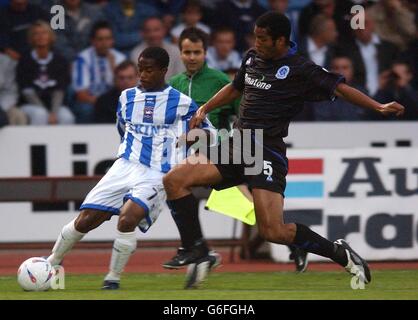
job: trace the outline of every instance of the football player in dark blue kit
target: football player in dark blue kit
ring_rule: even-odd
[[[289,245],[330,259],[342,266],[351,274],[357,276],[366,283],[371,282],[371,274],[367,262],[342,239],[332,242],[324,238],[303,224],[295,223],[285,223],[283,217],[284,193],[286,182],[287,167],[286,148],[283,138],[287,136],[290,120],[302,110],[305,101],[333,100],[337,97],[344,99],[360,107],[373,110],[384,115],[394,114],[398,116],[403,115],[404,107],[396,102],[381,104],[346,84],[343,76],[329,72],[298,54],[296,45],[289,40],[291,30],[288,17],[275,12],[268,12],[257,19],[254,31],[255,39],[255,48],[248,51],[233,82],[225,86],[211,99],[199,108],[189,124],[191,128],[197,127],[209,112],[242,96],[238,121],[236,125],[237,130],[250,130],[253,134],[256,129],[263,129],[263,162],[268,168],[257,175],[246,175],[243,170],[249,166],[245,164],[236,164],[230,159],[228,164],[210,162],[203,154],[192,155],[182,164],[172,169],[163,179],[170,209],[174,212],[179,226],[181,224],[189,236],[190,242],[198,244],[195,251],[196,260],[189,266],[187,287],[197,286],[206,276],[212,264],[212,258],[201,249],[204,242],[198,219],[198,203],[191,192],[191,188],[197,186],[211,186],[217,190],[245,183],[252,189],[257,222],[260,234],[267,240],[274,243]],[[230,142],[231,148],[236,148],[231,137]],[[246,151],[241,147],[241,155]],[[252,141],[257,142],[255,134]]]

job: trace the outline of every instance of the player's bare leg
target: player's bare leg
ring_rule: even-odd
[[[253,189],[254,206],[260,235],[268,241],[287,245],[292,244],[296,234],[296,225],[293,223],[289,224],[285,224],[283,218],[283,207],[284,201],[281,194],[266,190],[260,189]]]
[[[222,178],[216,166],[209,162],[207,158],[203,155],[193,155],[187,159],[181,164],[172,169],[163,179],[165,189],[167,194],[168,204],[181,235],[182,245],[185,252],[180,252],[170,261],[170,265],[164,264],[166,268],[172,268],[173,262],[178,262],[179,265],[189,265],[187,275],[186,288],[194,287],[204,280],[209,270],[220,263],[220,256],[213,252],[210,252],[204,240],[199,220],[198,212],[199,208],[197,199],[193,195],[191,191],[191,186],[203,186],[220,183]]]
[[[288,247],[290,251],[291,252],[289,257],[290,259],[295,261],[296,271],[296,272],[301,273],[305,271],[308,265],[307,252],[302,249],[299,248],[292,245],[288,245]],[[238,186],[238,187],[243,194],[252,202],[254,202],[252,193],[251,193],[246,185],[240,185],[242,186]],[[260,244],[264,242],[265,238],[264,240],[259,234],[255,239],[257,241],[256,244],[260,243]],[[282,203],[282,208],[283,206],[283,197],[281,201]]]
[[[104,280],[103,289],[118,289],[122,271],[128,262],[130,257],[137,247],[137,240],[135,234],[136,227],[137,227],[141,220],[145,218],[147,213],[144,208],[131,200],[128,200],[124,205],[121,210],[118,222],[117,231],[117,236],[113,245],[112,253],[109,271]]]
[[[104,222],[110,219],[112,215],[111,213],[97,210],[89,209],[85,209],[80,212],[77,218],[71,221],[71,222],[64,226],[52,250],[51,255],[47,259],[53,266],[57,265],[61,263],[66,253],[70,251],[74,245],[76,243],[82,239],[85,235],[85,234],[101,225]]]
[[[283,198],[281,194],[262,189],[253,189],[253,194],[256,217],[259,228],[260,234],[267,240],[274,243],[289,245],[293,245],[306,251],[326,257],[331,259],[342,266],[349,272],[363,278],[366,283],[370,282],[371,278],[367,263],[356,253],[352,250],[344,240],[339,240],[333,243],[313,231],[304,225],[297,223],[293,223],[285,224],[283,218]]]
[[[187,158],[180,164],[175,167],[166,174],[163,179],[164,187],[167,194],[167,200],[175,200],[191,194],[191,187],[213,185],[219,183],[222,179],[222,177],[214,164],[203,155],[196,154]]]
[[[113,213],[98,210],[90,209],[83,209],[80,213],[74,222],[74,226],[77,231],[85,234],[101,225],[102,223],[111,219]]]

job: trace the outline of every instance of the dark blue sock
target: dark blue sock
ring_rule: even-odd
[[[308,252],[332,259],[334,261],[342,266],[346,266],[348,261],[346,255],[345,250],[341,247],[326,239],[316,233],[306,226],[301,224],[296,223],[296,235],[293,244],[302,249]]]
[[[173,200],[167,200],[167,203],[171,211],[172,216],[176,224],[180,234],[182,245],[182,247],[188,250],[196,244],[202,243],[203,237],[198,213],[199,207],[199,203],[197,199],[191,194],[186,196],[179,199]]]

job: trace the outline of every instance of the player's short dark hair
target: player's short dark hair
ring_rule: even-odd
[[[168,68],[169,62],[169,56],[166,50],[160,47],[148,47],[141,52],[138,59],[143,58],[149,59],[153,59],[158,66],[162,69],[164,68]]]
[[[184,29],[180,36],[178,44],[179,45],[179,49],[182,50],[182,42],[186,39],[190,40],[190,41],[195,43],[201,41],[203,45],[204,50],[207,51],[209,39],[209,35],[202,30],[198,28],[193,27],[189,27],[189,28]]]
[[[129,60],[126,60],[117,65],[114,71],[115,74],[119,73],[119,72],[127,69],[131,67],[134,68],[135,71],[137,67],[133,62]]]
[[[284,37],[289,44],[290,39],[291,29],[291,25],[289,19],[283,14],[274,11],[270,11],[258,17],[255,23],[256,26],[260,28],[266,29],[268,33],[271,37],[274,42],[280,37]]]
[[[103,29],[107,29],[111,31],[112,31],[112,28],[110,24],[106,21],[97,21],[92,27],[90,31],[90,39],[93,39],[96,35],[99,30]]]

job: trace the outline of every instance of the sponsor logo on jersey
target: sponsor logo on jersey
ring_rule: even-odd
[[[246,73],[245,76],[245,83],[248,85],[250,85],[259,89],[268,90],[271,88],[271,84],[269,84],[263,81],[264,80],[264,76],[263,75],[261,79],[255,79],[251,77]]]
[[[129,124],[131,131],[140,134],[144,136],[150,137],[155,135],[159,135],[167,133],[167,129],[171,128],[170,127],[169,125],[165,124],[161,125],[143,124]]]
[[[275,76],[276,76],[277,79],[286,79],[287,75],[288,76],[290,69],[288,66],[283,66],[279,68]]]

